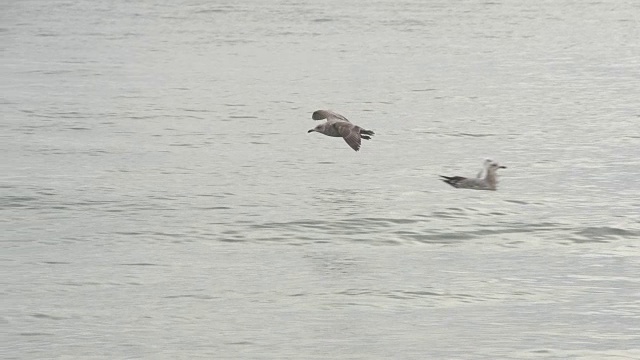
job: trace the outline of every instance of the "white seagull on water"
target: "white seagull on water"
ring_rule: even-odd
[[[472,189],[479,190],[491,190],[495,192],[497,184],[497,169],[505,169],[506,167],[490,160],[485,160],[484,164],[486,173],[483,178],[479,176],[475,178],[469,178],[458,176],[449,177],[440,175],[442,181],[456,188]],[[477,175],[481,175],[482,172]]]
[[[318,132],[333,137],[342,137],[349,146],[356,151],[360,150],[361,143],[361,139],[369,140],[374,133],[373,131],[364,129],[351,123],[347,118],[339,114],[329,110],[318,110],[312,113],[312,120],[319,120],[326,119],[327,121],[318,125],[313,129],[309,130],[308,133],[313,132]]]

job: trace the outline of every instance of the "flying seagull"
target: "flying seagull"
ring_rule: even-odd
[[[442,181],[456,188],[472,189],[479,190],[496,190],[497,182],[497,175],[496,173],[498,169],[506,169],[506,167],[500,165],[496,162],[490,161],[491,162],[485,161],[485,169],[486,173],[484,178],[469,178],[458,176],[449,177],[440,175]]]
[[[333,137],[342,137],[345,141],[353,150],[358,151],[361,145],[361,139],[369,140],[374,133],[373,131],[364,129],[351,123],[347,118],[339,114],[329,110],[318,110],[312,113],[312,120],[319,120],[326,119],[326,122],[320,124],[307,132],[318,132]]]

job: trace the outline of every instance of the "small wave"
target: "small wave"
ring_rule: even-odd
[[[575,231],[574,236],[572,240],[576,243],[597,242],[609,242],[607,241],[623,238],[635,238],[640,237],[640,231],[633,231],[615,227],[602,226],[600,227],[587,227]]]
[[[487,137],[492,137],[497,135],[495,134],[483,134],[475,133],[477,134],[471,133],[465,133],[459,132],[461,133],[456,133],[450,134],[450,136],[457,137],[474,137],[478,138]]]
[[[193,294],[181,294],[179,295],[173,295],[165,296],[162,298],[169,299],[173,299],[190,298],[202,300],[208,300],[215,299],[215,297],[209,295]]]
[[[67,318],[63,317],[46,314],[40,313],[36,313],[31,315],[32,317],[40,319],[55,320],[63,320]]]
[[[141,262],[143,263],[127,263],[119,264],[122,266],[165,266],[165,265],[153,263],[147,263]]]

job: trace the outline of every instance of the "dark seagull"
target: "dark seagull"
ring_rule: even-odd
[[[361,139],[370,140],[374,133],[373,131],[364,129],[351,123],[347,118],[339,114],[329,110],[318,110],[312,113],[312,120],[321,120],[326,119],[326,122],[319,124],[315,128],[308,131],[308,133],[314,132],[318,132],[331,137],[342,137],[345,141],[353,150],[358,151],[361,145]]]

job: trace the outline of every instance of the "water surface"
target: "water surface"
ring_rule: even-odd
[[[2,359],[84,358],[347,359],[631,359],[640,357],[640,211],[640,144],[638,6],[635,2],[592,2],[390,1],[317,3],[308,1],[118,2],[9,1],[0,6],[1,96],[0,227],[2,236]],[[340,139],[305,133],[315,125],[310,114],[320,108],[334,109],[377,135],[356,154]],[[487,156],[505,165],[497,192],[457,190],[439,181],[437,174],[474,176]]]

